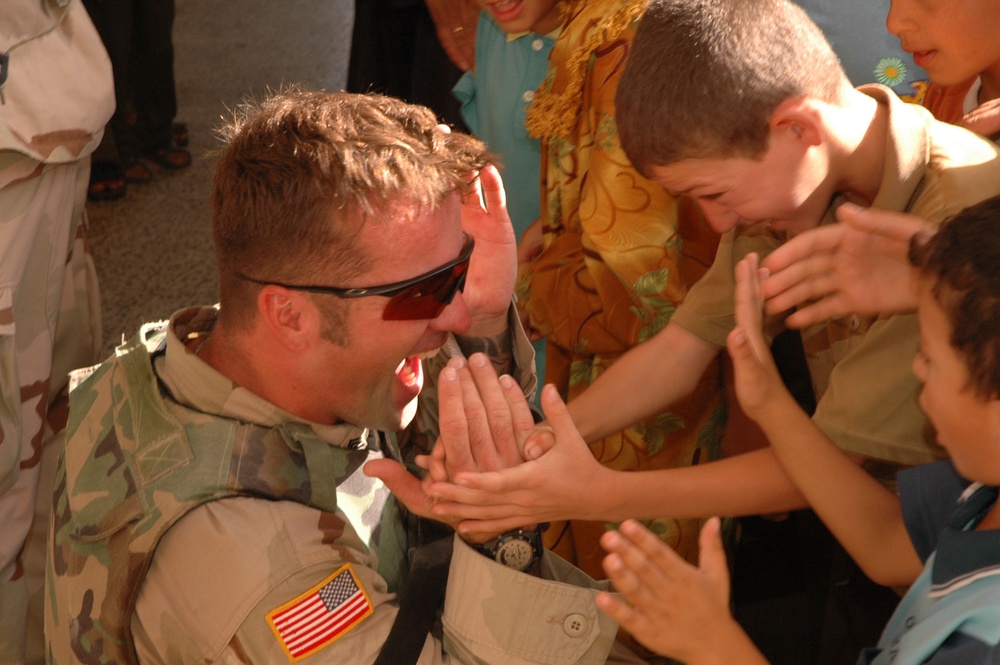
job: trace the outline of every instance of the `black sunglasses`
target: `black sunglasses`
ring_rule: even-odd
[[[467,233],[463,233],[465,241],[462,250],[457,258],[431,271],[407,280],[378,286],[345,288],[314,285],[297,285],[257,279],[240,272],[234,274],[238,278],[261,285],[276,285],[287,289],[333,295],[340,298],[356,298],[372,296],[382,296],[390,298],[381,316],[385,320],[419,320],[436,318],[452,301],[456,293],[463,290],[474,245],[474,238]]]

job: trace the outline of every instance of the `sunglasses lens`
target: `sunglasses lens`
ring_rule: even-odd
[[[428,277],[390,298],[383,312],[383,320],[419,320],[436,318],[453,299],[456,293],[464,287],[466,274],[468,269],[468,261],[464,261],[448,270]]]

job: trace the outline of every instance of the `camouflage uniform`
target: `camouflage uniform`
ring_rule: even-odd
[[[48,576],[46,632],[53,662],[285,662],[297,658],[343,663],[371,663],[376,658],[398,611],[395,595],[405,575],[410,530],[382,482],[361,473],[363,462],[396,450],[394,436],[349,425],[321,426],[292,416],[223,377],[186,348],[184,340],[212,329],[215,309],[194,307],[175,314],[169,325],[124,346],[73,392],[65,460],[58,470]],[[502,567],[456,539],[444,609],[442,641],[428,635],[419,663],[604,663],[613,645],[616,627],[593,603],[595,583],[554,556],[545,558],[545,580]],[[351,619],[341,636],[304,655],[280,631],[275,615],[344,570],[363,593],[361,618]],[[436,435],[435,389],[426,385],[414,426],[424,437]],[[429,361],[425,376],[435,378],[446,353]],[[516,358],[530,358],[530,344],[518,337]],[[521,386],[533,389],[534,373],[527,372]]]
[[[33,637],[28,640],[28,661],[41,661],[40,594],[45,529],[31,531],[40,485],[50,485],[41,472],[46,458],[58,454],[62,438],[52,439],[64,424],[65,409],[56,405],[70,369],[93,363],[101,341],[96,275],[84,244],[84,207],[91,154],[114,107],[111,67],[99,38],[80,2],[73,1],[63,10],[55,3],[35,0],[4,0],[0,25],[0,53],[9,53],[9,72],[0,106],[0,441],[0,663],[24,662],[29,595],[36,605]],[[53,32],[29,40],[52,26],[65,11],[65,16]],[[41,521],[47,528],[48,508],[41,510]]]

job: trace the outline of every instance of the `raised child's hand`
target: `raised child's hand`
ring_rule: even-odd
[[[767,408],[773,406],[779,397],[787,396],[787,391],[779,374],[762,331],[762,301],[758,255],[750,253],[736,265],[735,307],[736,327],[727,338],[727,346],[734,365],[736,393],[744,412],[752,419],[760,423],[765,416]]]
[[[633,520],[624,521],[619,531],[609,531],[602,536],[601,544],[609,552],[603,563],[606,573],[623,599],[605,591],[597,596],[596,605],[646,646],[661,654],[681,660],[689,664],[726,662],[746,664],[764,661],[731,616],[729,610],[729,575],[721,540],[719,518],[711,518],[703,527],[700,537],[700,560],[697,568],[689,564],[650,532]]]
[[[777,249],[762,262],[770,274],[763,286],[767,312],[773,314],[798,307],[785,321],[789,327],[802,328],[834,318],[857,314],[889,314],[913,311],[916,306],[916,292],[912,269],[907,259],[911,237],[920,234],[934,234],[935,226],[924,219],[911,215],[844,204],[836,210],[839,223],[826,225],[801,233]]]

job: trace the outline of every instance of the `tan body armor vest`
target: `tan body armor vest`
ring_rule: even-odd
[[[150,353],[165,336],[161,328],[146,342],[142,333],[123,347],[72,392],[66,451],[57,470],[46,584],[46,636],[50,663],[136,663],[130,623],[141,586],[161,536],[187,512],[204,503],[238,495],[298,502],[327,512],[336,513],[339,488],[350,477],[351,493],[375,508],[381,528],[374,530],[370,546],[379,553],[380,572],[392,588],[399,584],[405,565],[403,525],[396,504],[380,481],[366,477],[360,470],[366,460],[379,453],[372,436],[363,445],[340,448],[320,440],[312,429],[298,422],[269,428],[198,412],[165,399],[152,367]]]

